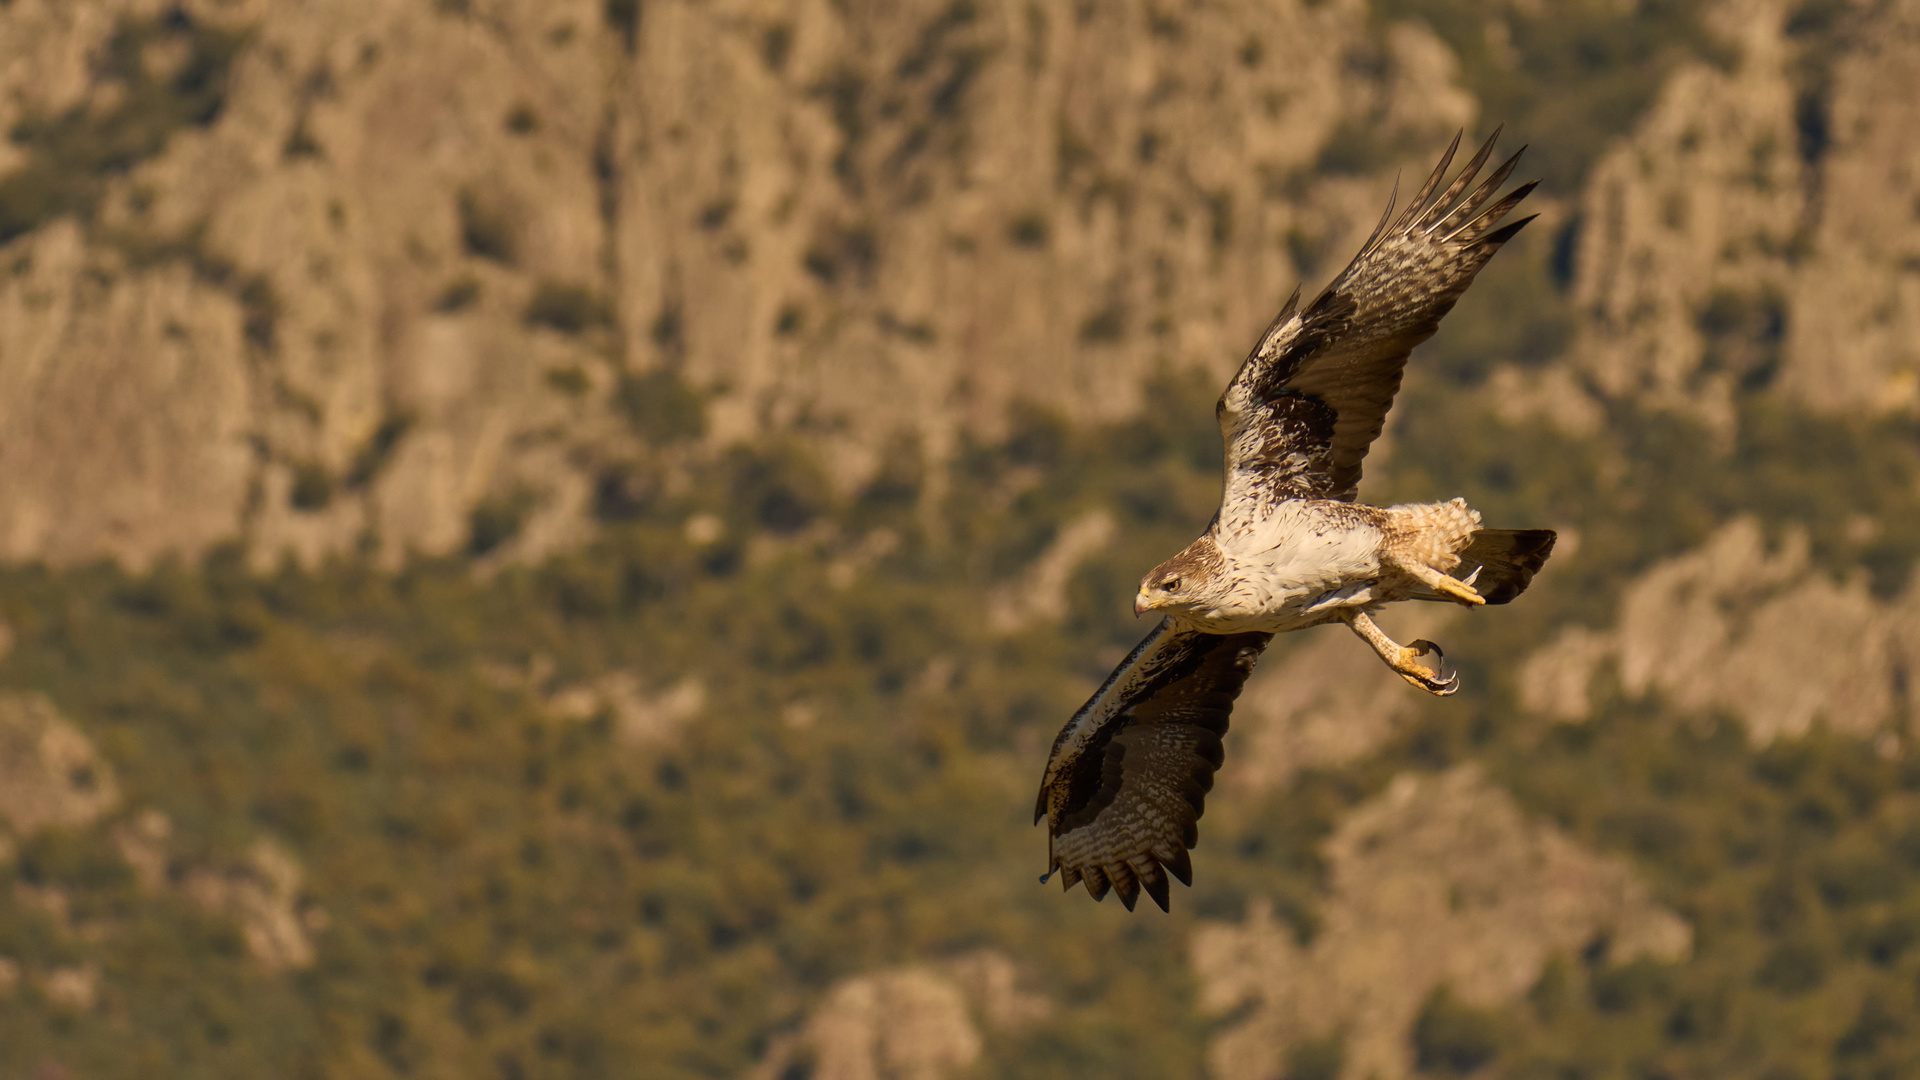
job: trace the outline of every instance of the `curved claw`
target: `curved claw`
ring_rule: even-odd
[[[1402,658],[1405,666],[1395,667],[1409,683],[1438,696],[1446,696],[1457,692],[1459,680],[1458,675],[1438,645],[1426,639],[1417,639],[1407,644]],[[1423,656],[1432,653],[1437,661],[1431,668],[1413,661],[1415,657]]]

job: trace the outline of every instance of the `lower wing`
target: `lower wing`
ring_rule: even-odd
[[[1189,850],[1197,843],[1197,823],[1220,763],[1232,705],[1272,634],[1215,635],[1175,629],[1164,619],[1129,655],[1056,737],[1038,798],[1036,821],[1047,820],[1050,834],[1049,874],[1060,872],[1064,889],[1082,881],[1096,901],[1113,888],[1130,911],[1143,887],[1164,911],[1169,907],[1168,873],[1191,885]]]

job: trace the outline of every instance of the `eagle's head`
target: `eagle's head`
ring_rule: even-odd
[[[1156,567],[1143,578],[1133,606],[1136,616],[1151,611],[1163,611],[1176,618],[1200,614],[1218,606],[1226,598],[1225,559],[1210,535],[1203,535],[1184,550]]]

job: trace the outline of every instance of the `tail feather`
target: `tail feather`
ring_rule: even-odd
[[[1522,593],[1552,552],[1556,537],[1552,530],[1520,530],[1482,529],[1475,533],[1467,547],[1458,553],[1461,561],[1451,574],[1460,580],[1469,580],[1489,605],[1505,604]],[[1447,598],[1436,595],[1415,598],[1442,600]]]

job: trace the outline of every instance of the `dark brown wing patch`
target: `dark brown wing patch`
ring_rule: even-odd
[[[1197,841],[1197,823],[1224,753],[1223,742],[1233,704],[1271,634],[1214,635],[1174,630],[1163,620],[1059,733],[1039,794],[1035,820],[1047,819],[1050,833],[1049,875],[1059,871],[1065,889],[1081,882],[1097,901],[1111,889],[1131,911],[1143,890],[1164,910],[1169,906],[1169,875],[1191,884],[1190,850]]]
[[[1261,520],[1279,501],[1304,498],[1351,500],[1356,496],[1363,459],[1380,432],[1398,389],[1410,350],[1429,337],[1495,251],[1531,219],[1500,226],[1501,219],[1534,187],[1527,183],[1495,202],[1493,197],[1518,163],[1517,153],[1469,192],[1498,139],[1497,130],[1442,192],[1440,186],[1459,144],[1458,135],[1428,180],[1396,219],[1391,200],[1378,228],[1343,272],[1302,311],[1291,301],[1253,349],[1221,398],[1218,412],[1227,448],[1227,485],[1221,524],[1230,531]]]

